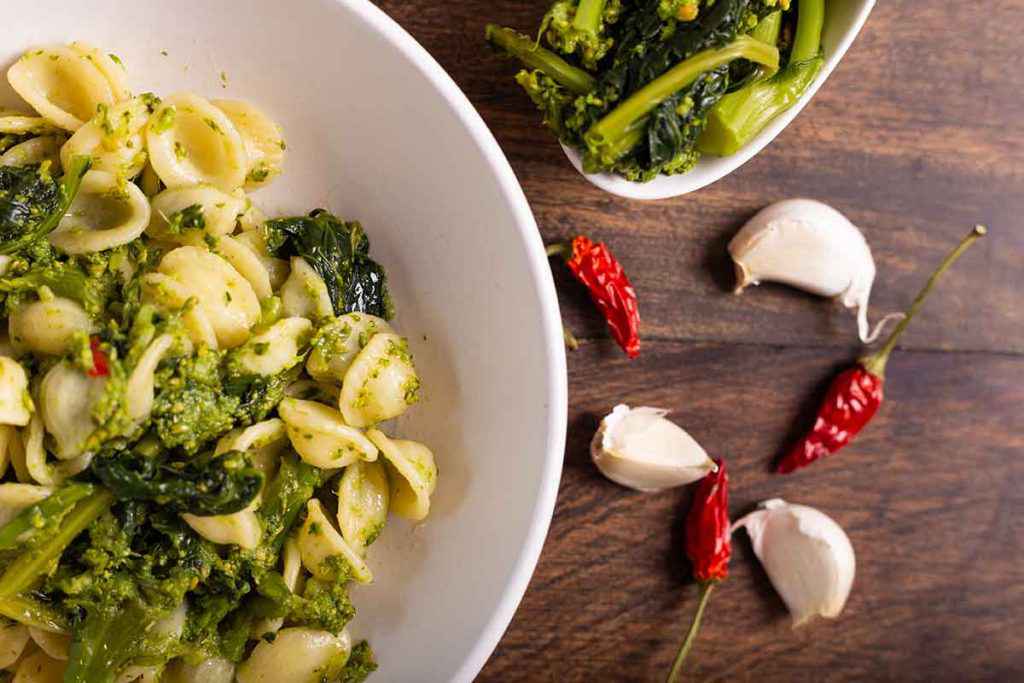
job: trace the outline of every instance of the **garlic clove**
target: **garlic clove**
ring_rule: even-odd
[[[818,295],[838,299],[844,307],[857,309],[858,334],[864,343],[874,342],[885,323],[893,318],[889,315],[872,330],[868,330],[867,309],[876,270],[870,249],[862,233],[841,213],[827,204],[811,199],[789,199],[769,205],[752,217],[729,243],[728,250],[735,263],[737,278],[736,294],[749,286],[771,281],[789,285]]]
[[[665,418],[667,410],[648,407],[631,408],[622,404],[614,407],[611,413],[604,418],[591,443],[591,456],[598,469],[608,478],[621,485],[645,492],[662,490],[699,480],[717,467],[705,451],[686,431]]]
[[[835,618],[840,614],[848,598],[855,575],[855,555],[848,536],[834,520],[815,508],[788,503],[780,498],[762,502],[761,508],[743,517],[733,525],[732,532],[744,527],[750,537],[755,554],[792,615],[794,628],[816,617]]]

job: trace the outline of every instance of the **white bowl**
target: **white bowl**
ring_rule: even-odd
[[[704,156],[689,173],[670,176],[662,175],[647,183],[632,182],[612,173],[587,174],[582,169],[582,159],[577,151],[564,145],[562,147],[573,166],[591,183],[612,194],[631,199],[652,200],[680,196],[704,187],[730,174],[767,146],[803,109],[836,67],[860,31],[877,0],[833,0],[827,4],[822,40],[825,62],[820,72],[800,101],[770,123],[748,144],[734,154],[726,157]]]
[[[376,582],[354,594],[360,612],[350,626],[354,636],[370,638],[381,664],[374,681],[469,681],[476,675],[508,624],[532,574],[552,514],[562,461],[566,418],[566,371],[559,312],[548,265],[531,212],[504,155],[474,109],[436,62],[402,29],[366,0],[250,0],[246,2],[103,0],[71,4],[63,0],[35,0],[21,4],[0,23],[0,64],[4,68],[30,46],[80,39],[119,55],[127,65],[133,90],[167,94],[184,88],[213,97],[249,99],[281,121],[288,144],[284,175],[252,197],[271,214],[304,212],[320,205],[363,223],[371,239],[372,253],[388,270],[398,311],[397,325],[409,338],[424,382],[425,398],[398,426],[399,433],[427,442],[436,453],[441,474],[430,518],[417,528],[393,519],[369,555]],[[17,102],[3,79],[0,105]]]

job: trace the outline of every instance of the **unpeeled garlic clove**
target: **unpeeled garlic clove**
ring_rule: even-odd
[[[733,532],[744,527],[751,539],[754,552],[792,615],[794,628],[816,617],[835,618],[841,613],[851,589],[855,574],[855,555],[848,536],[834,520],[815,508],[788,503],[780,498],[762,502],[761,508],[741,518],[732,527]]]
[[[789,199],[769,205],[752,217],[729,243],[728,250],[735,263],[737,278],[736,294],[742,292],[747,286],[769,281],[790,285],[818,295],[838,299],[846,308],[857,308],[858,333],[864,344],[876,340],[884,324],[896,316],[887,316],[870,332],[867,317],[867,309],[876,269],[870,249],[862,233],[839,211],[819,201],[807,199]]]
[[[717,468],[702,447],[684,430],[665,418],[667,410],[649,407],[630,408],[623,403],[614,407],[611,413],[604,418],[591,443],[591,454],[596,467],[609,479],[624,486],[642,491],[656,491],[697,481]]]

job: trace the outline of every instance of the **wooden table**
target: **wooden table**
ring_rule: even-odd
[[[600,418],[617,402],[665,407],[710,453],[729,459],[732,475],[732,516],[738,517],[766,498],[779,497],[821,508],[846,527],[858,555],[857,579],[843,617],[795,631],[743,533],[736,539],[730,577],[715,594],[690,664],[691,680],[1022,680],[1024,676],[1024,413],[1024,137],[1024,0],[984,4],[881,1],[845,60],[811,104],[774,143],[733,175],[693,195],[654,203],[629,202],[602,193],[574,172],[511,77],[516,69],[484,48],[482,34],[486,20],[522,28],[536,27],[547,0],[415,2],[381,0],[380,5],[421,41],[462,87],[497,136],[524,188],[546,241],[584,232],[608,242],[627,268],[639,294],[643,319],[643,355],[631,363],[614,347],[581,289],[555,268],[565,320],[585,342],[570,358],[569,436],[557,508],[540,562],[519,611],[480,678],[487,681],[575,681],[660,680],[667,670],[696,601],[681,547],[681,521],[693,489],[637,494],[604,480],[589,462],[588,443]],[[735,297],[726,243],[743,222],[769,201],[807,195],[832,203],[864,230],[878,265],[872,316],[904,308],[940,257],[977,221],[992,229],[948,274],[888,367],[888,403],[865,434],[842,454],[793,476],[772,475],[768,464],[810,418],[831,373],[858,356],[854,319],[835,305],[786,288],[766,286]]]

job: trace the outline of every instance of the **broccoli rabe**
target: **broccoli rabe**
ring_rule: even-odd
[[[0,254],[12,254],[52,232],[66,213],[78,191],[81,181],[91,164],[90,158],[86,156],[75,156],[70,161],[63,177],[58,180],[52,176],[49,162],[31,166],[0,166]]]
[[[339,679],[339,683],[363,683],[378,667],[374,654],[368,643],[364,640],[356,644],[352,649],[349,658]]]
[[[622,9],[620,0],[556,0],[546,14],[542,23],[541,32],[549,44],[558,51],[568,55],[576,54],[584,66],[589,69],[595,69],[598,63],[610,50],[614,41],[607,33],[606,27],[618,20]]]
[[[168,449],[179,447],[189,453],[195,453],[207,443],[231,429],[235,422],[241,401],[239,397],[224,390],[220,370],[223,353],[201,346],[192,357],[177,359],[158,370],[155,383],[158,388],[151,413],[152,425],[161,443]]]
[[[77,301],[91,317],[99,317],[104,311],[115,290],[116,280],[108,273],[90,275],[73,259],[65,260],[47,259],[43,257],[31,265],[21,259],[14,261],[8,275],[0,278],[0,293],[6,294],[6,307],[8,314],[30,296],[34,296],[41,288],[46,287],[55,295]],[[41,256],[44,252],[36,252]]]

